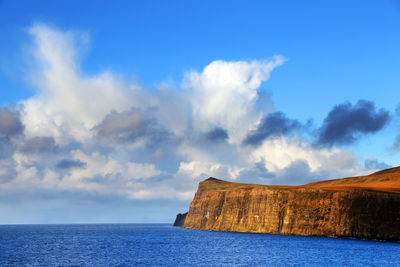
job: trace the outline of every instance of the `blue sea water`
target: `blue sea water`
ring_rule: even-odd
[[[349,239],[258,234],[202,231],[177,228],[167,224],[89,224],[73,225],[6,225],[0,226],[0,266],[7,266],[400,266],[400,243]]]

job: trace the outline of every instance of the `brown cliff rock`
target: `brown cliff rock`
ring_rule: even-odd
[[[208,230],[265,233],[328,236],[389,240],[400,240],[400,166],[366,176],[339,179],[312,183],[301,186],[271,186],[235,183],[210,178],[200,183],[187,215],[180,222],[181,226],[187,228]]]

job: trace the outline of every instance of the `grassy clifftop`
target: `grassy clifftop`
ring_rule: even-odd
[[[332,190],[350,190],[361,189],[378,191],[387,192],[400,193],[400,167],[383,170],[366,176],[351,177],[329,180],[314,182],[298,186],[274,185],[263,185],[229,182],[211,177],[201,182],[200,181],[199,190],[214,190],[223,191],[241,188],[245,188],[266,187],[272,190],[275,189],[293,189],[308,188]]]

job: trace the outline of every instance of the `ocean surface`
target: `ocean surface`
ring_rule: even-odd
[[[7,266],[400,266],[400,243],[349,239],[240,233],[202,231],[177,228],[167,224],[73,224],[69,225],[6,225],[0,226],[0,266]]]

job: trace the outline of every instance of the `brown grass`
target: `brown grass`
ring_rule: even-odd
[[[349,177],[345,178],[321,181],[306,184],[299,186],[266,186],[271,189],[291,189],[308,188],[332,190],[350,190],[361,189],[387,192],[400,193],[400,167],[393,168],[380,171],[367,176]],[[257,186],[264,186],[266,185],[261,185],[237,183],[228,182],[214,178],[210,178],[200,183],[200,186],[205,190],[216,190],[223,191],[232,189],[232,187],[249,188]]]
[[[368,189],[372,190],[390,192],[400,193],[400,167],[396,167],[389,169],[380,171],[367,176],[351,177],[346,178],[323,181],[315,182],[304,185],[304,187],[311,188],[329,189],[338,190]]]

